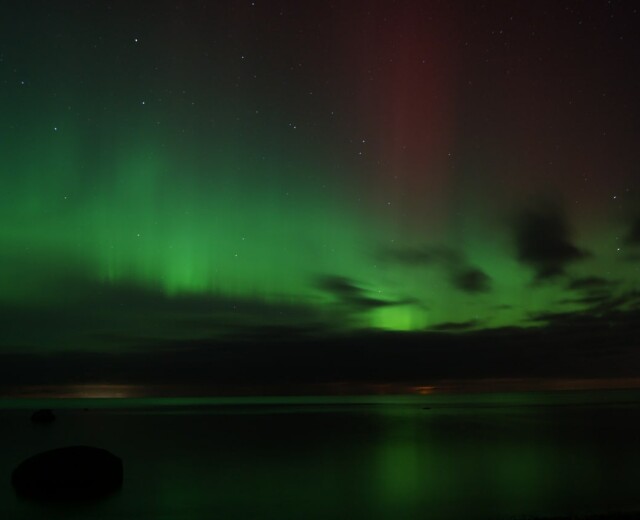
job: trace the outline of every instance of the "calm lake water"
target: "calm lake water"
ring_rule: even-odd
[[[155,519],[408,519],[503,519],[640,510],[640,394],[637,390],[546,394],[434,395],[425,397],[184,399],[0,400],[0,518]],[[74,506],[31,503],[15,496],[10,483],[10,471],[23,459],[39,451],[74,444],[87,444],[106,448],[123,458],[126,476],[122,491],[99,502]],[[32,409],[54,407],[59,418],[51,425],[32,424],[29,419]]]

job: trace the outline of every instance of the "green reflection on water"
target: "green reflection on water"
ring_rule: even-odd
[[[413,505],[418,501],[422,489],[431,489],[433,484],[424,466],[425,450],[429,446],[425,442],[420,451],[418,444],[415,415],[404,416],[399,419],[393,415],[382,413],[380,417],[382,430],[381,434],[382,440],[379,445],[377,457],[377,469],[376,473],[379,489],[379,495],[386,507],[407,507]]]
[[[120,495],[100,507],[101,518],[131,517],[134,511],[138,518],[305,518],[382,519],[386,518],[473,519],[513,519],[533,515],[548,516],[630,509],[638,506],[636,482],[640,481],[640,450],[632,428],[640,423],[640,410],[629,397],[624,405],[575,405],[577,397],[521,396],[511,395],[467,403],[459,396],[426,400],[408,398],[384,399],[284,399],[139,400],[130,412],[124,405],[132,400],[103,400],[99,404],[107,410],[86,413],[63,409],[50,429],[29,424],[27,411],[8,412],[5,433],[14,432],[11,451],[1,456],[15,464],[16,449],[21,456],[59,444],[78,442],[105,446],[124,458],[127,482]],[[624,402],[620,394],[611,394],[614,403]]]

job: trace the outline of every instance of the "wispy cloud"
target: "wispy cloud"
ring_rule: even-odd
[[[464,254],[460,251],[451,248],[439,246],[424,246],[420,247],[396,247],[383,249],[380,253],[380,257],[385,261],[416,267],[433,265],[444,271],[446,277],[453,288],[469,294],[484,293],[491,291],[492,283],[491,277],[478,267],[471,265]]]

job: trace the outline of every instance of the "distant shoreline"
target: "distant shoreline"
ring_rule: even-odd
[[[499,379],[435,380],[427,384],[410,383],[369,383],[347,382],[289,385],[224,385],[196,386],[169,384],[133,384],[90,382],[67,384],[33,384],[11,385],[0,382],[0,399],[95,398],[121,398],[130,399],[153,398],[248,398],[265,397],[292,398],[304,397],[327,398],[362,397],[366,398],[452,396],[459,395],[538,394],[588,392],[601,392],[605,393],[634,390],[640,390],[640,378],[603,378],[567,379],[503,378]]]
[[[407,394],[403,395],[308,395],[293,396],[287,395],[219,396],[215,397],[197,396],[154,397],[106,396],[102,397],[71,395],[49,396],[0,396],[0,410],[38,409],[42,408],[69,409],[125,409],[160,408],[164,409],[177,408],[183,409],[191,407],[198,409],[212,408],[324,406],[365,405],[376,406],[387,405],[420,406],[426,411],[447,408],[487,407],[492,408],[531,407],[632,406],[640,406],[640,389],[611,389],[606,391],[590,390],[531,392],[509,392],[463,393],[437,393],[426,395]]]

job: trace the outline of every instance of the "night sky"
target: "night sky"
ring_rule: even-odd
[[[0,4],[0,385],[10,394],[28,386],[62,388],[75,385],[197,388],[212,392],[287,392],[413,389],[463,381],[631,381],[640,368],[640,6],[634,1],[467,2],[407,1],[32,1]]]

